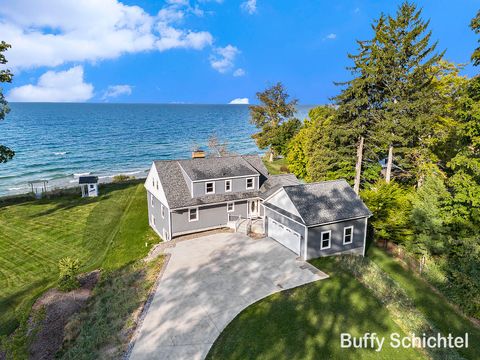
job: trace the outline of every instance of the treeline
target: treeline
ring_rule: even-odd
[[[480,318],[480,134],[480,77],[469,78],[460,74],[462,66],[444,60],[444,53],[432,39],[429,22],[422,19],[421,12],[413,3],[404,2],[393,16],[382,15],[372,24],[373,38],[358,42],[358,53],[350,55],[352,80],[339,84],[341,89],[331,105],[313,108],[303,124],[294,118],[296,99],[289,102],[285,90],[280,84],[258,95],[263,104],[252,108],[252,120],[261,130],[255,137],[260,147],[269,148],[272,155],[286,156],[290,171],[307,182],[344,178],[353,184],[359,150],[362,156],[360,183],[360,195],[375,215],[371,220],[376,238],[397,243],[416,256],[429,258],[430,278],[450,299],[458,304],[468,315]],[[480,34],[480,11],[470,24],[473,31]],[[473,65],[480,65],[480,47],[472,55]]]

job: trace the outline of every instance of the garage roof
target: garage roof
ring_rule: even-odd
[[[340,180],[285,186],[283,188],[295,206],[302,218],[304,223],[308,226],[318,225],[333,222],[354,218],[367,217],[371,216],[372,214],[360,198],[353,190],[346,180],[340,178]]]

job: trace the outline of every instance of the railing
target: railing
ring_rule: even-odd
[[[249,218],[243,217],[240,215],[234,215],[228,214],[228,223],[234,222],[234,228],[235,232],[237,232],[239,228],[242,221],[242,220],[246,220],[247,221],[246,228],[246,232],[248,233],[251,227],[251,222],[253,221]]]

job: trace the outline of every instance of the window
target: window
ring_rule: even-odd
[[[254,189],[254,178],[247,178],[246,181],[246,189]]]
[[[161,204],[161,214],[162,218],[165,218],[165,206],[164,208],[163,204]]]
[[[164,228],[163,230],[163,239],[164,241],[168,241],[168,233]]]
[[[189,222],[196,221],[198,220],[198,208],[190,208],[189,211]]]
[[[226,180],[225,183],[225,192],[231,192],[232,190],[232,180]]]
[[[152,219],[151,222],[154,227],[155,225],[155,219],[154,215],[152,215]]]
[[[344,227],[344,232],[343,243],[344,245],[349,244],[351,244],[353,240],[353,226],[348,226],[350,227]]]
[[[153,209],[154,205],[154,197],[151,193],[150,197],[151,195],[151,206]]]
[[[207,194],[211,194],[215,193],[215,183],[213,182],[206,182],[205,185],[205,193]]]
[[[159,183],[157,180],[156,187],[157,191],[159,188]]]
[[[234,210],[234,204],[233,202],[229,202],[228,204],[227,202],[227,212],[233,212]]]
[[[155,179],[152,178],[152,186],[155,187]]]
[[[330,231],[321,232],[321,237],[320,250],[329,249],[331,245],[331,231],[329,230]]]
[[[92,191],[95,187],[95,185],[91,184],[90,183],[89,187]]]

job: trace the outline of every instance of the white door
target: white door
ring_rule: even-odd
[[[281,244],[294,252],[298,255],[300,254],[300,235],[289,228],[285,226],[270,218],[268,218],[268,236],[279,242]]]
[[[250,200],[248,203],[248,217],[251,218],[257,218],[259,215],[259,201],[257,200]]]

